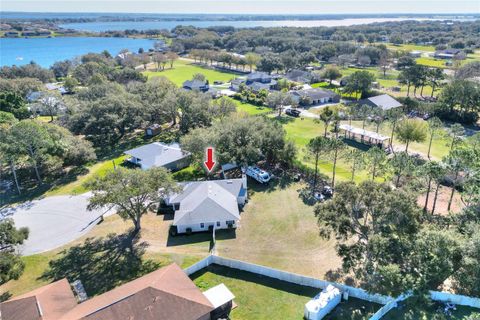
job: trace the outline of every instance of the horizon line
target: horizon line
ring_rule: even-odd
[[[257,13],[253,12],[249,13],[231,13],[223,12],[213,13],[191,12],[186,13],[178,12],[128,12],[92,11],[20,11],[14,11],[10,10],[6,11],[0,10],[0,13],[52,13],[50,14],[68,13],[77,14],[84,13],[95,14],[93,13],[122,14],[133,14],[137,15],[142,14],[148,14],[165,15],[169,14],[184,15],[217,15],[219,14],[237,16],[247,15],[270,16],[315,16],[356,15],[395,15],[418,16],[432,15],[451,16],[451,15],[480,16],[480,12],[475,13],[467,12],[455,12],[451,13],[439,12],[415,13],[400,12],[380,13],[354,13],[350,12],[346,13]]]

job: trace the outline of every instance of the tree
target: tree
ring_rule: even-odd
[[[327,239],[333,236],[337,239],[337,253],[342,259],[343,271],[347,273],[353,271],[357,279],[368,284],[366,288],[371,288],[373,283],[386,286],[385,279],[375,278],[380,268],[396,264],[400,265],[404,261],[408,261],[410,243],[419,230],[421,216],[414,197],[407,191],[402,189],[394,190],[387,184],[379,184],[374,182],[366,181],[356,185],[352,182],[339,183],[336,189],[334,198],[330,201],[319,204],[314,208],[320,228],[320,235]],[[391,294],[391,292],[400,293],[408,287],[406,283],[406,287],[385,289],[380,292]]]
[[[53,64],[50,68],[53,72],[56,78],[58,78],[56,79],[68,77],[69,73],[73,67],[73,63],[69,60],[66,60],[62,61],[58,61]]]
[[[30,112],[27,107],[23,98],[18,94],[14,92],[10,92],[0,92],[0,111],[12,113],[19,120],[28,118],[30,116]]]
[[[104,208],[115,208],[117,214],[125,220],[129,219],[134,223],[134,234],[137,234],[141,228],[141,217],[150,210],[154,210],[155,205],[159,204],[160,200],[168,196],[172,193],[180,190],[170,173],[163,167],[146,170],[137,170],[118,168],[114,171],[110,171],[104,176],[97,177],[86,184],[93,194],[89,201],[88,210]]]
[[[435,211],[437,199],[438,199],[438,194],[441,183],[445,176],[446,172],[444,166],[440,163],[433,161],[428,161],[420,167],[419,173],[422,177],[426,179],[426,197],[423,209],[424,212],[427,212],[429,199],[432,187],[432,183],[435,183],[435,188],[434,197],[433,201],[431,214],[433,215]]]
[[[221,97],[221,98],[214,100],[212,106],[213,104],[213,111],[215,115],[215,117],[222,118],[226,117],[235,112],[236,110],[236,103],[231,98],[225,97]]]
[[[179,59],[179,57],[177,53],[173,52],[167,52],[166,54],[167,60],[168,60],[170,64],[170,68],[173,69],[174,62]]]
[[[25,264],[21,258],[16,252],[16,246],[21,245],[28,238],[29,232],[28,228],[23,227],[19,229],[15,228],[14,221],[11,219],[5,219],[0,222],[0,286],[11,280],[17,280],[24,270]]]
[[[378,63],[379,66],[383,73],[383,77],[386,77],[386,72],[388,69],[390,64],[389,57],[390,59],[390,54],[388,50],[382,50],[381,54],[380,52],[380,57]]]
[[[152,55],[152,59],[156,66],[157,71],[161,70],[160,69],[164,70],[165,69],[165,65],[167,62],[167,56],[163,53],[157,52]]]
[[[428,129],[430,138],[429,139],[429,145],[428,149],[427,156],[430,160],[430,156],[432,144],[434,138],[439,131],[443,128],[443,124],[441,120],[437,117],[433,117],[429,119],[428,120]]]
[[[317,121],[323,122],[324,126],[324,137],[327,137],[327,133],[329,124],[336,118],[338,117],[338,112],[334,109],[327,106],[321,110],[321,112]]]
[[[452,274],[455,281],[455,285],[460,294],[463,294],[473,296],[480,296],[480,233],[476,232],[471,237],[462,247],[462,258],[460,262],[460,267]],[[480,226],[476,225],[477,231]]]
[[[408,147],[411,142],[422,142],[426,140],[427,136],[427,129],[425,124],[422,120],[412,119],[406,119],[401,121],[398,125],[396,129],[398,139],[402,142],[406,144],[405,152],[408,152]]]
[[[403,111],[399,108],[395,108],[387,110],[386,114],[387,118],[391,124],[392,128],[390,140],[390,148],[394,149],[393,148],[394,133],[395,133],[397,123],[404,117],[404,115]]]
[[[465,130],[463,126],[457,123],[456,123],[452,125],[449,130],[449,134],[452,139],[451,145],[450,146],[450,150],[453,150],[456,145],[461,141],[461,139],[465,134]]]
[[[434,68],[429,71],[428,76],[428,80],[432,89],[431,97],[433,97],[434,96],[434,92],[442,85],[442,81],[445,79],[445,75],[442,69],[438,68]]]
[[[383,174],[387,171],[388,159],[386,153],[381,149],[377,147],[372,147],[367,151],[365,160],[366,160],[367,167],[372,176],[372,181],[374,181],[376,177]]]
[[[407,176],[413,172],[415,168],[415,164],[412,158],[405,152],[401,152],[399,153],[395,153],[393,157],[390,161],[390,164],[392,168],[393,172],[396,177],[395,182],[395,186],[397,189],[400,185],[400,181],[403,176]]]
[[[354,181],[356,172],[363,169],[365,165],[365,153],[362,151],[357,149],[353,149],[346,153],[347,165],[349,165],[351,169],[351,179],[352,183]]]
[[[44,114],[50,116],[50,122],[53,122],[54,118],[64,106],[63,102],[58,94],[49,94],[42,97],[36,101],[33,105],[33,109],[38,113]]]
[[[330,80],[330,84],[332,84],[332,81],[337,79],[341,77],[342,75],[338,68],[334,66],[328,66],[322,74],[322,77]]]
[[[344,152],[347,148],[347,146],[342,140],[337,138],[334,138],[329,141],[329,147],[328,145],[329,150],[332,155],[333,164],[332,173],[332,177],[331,188],[335,188],[336,167],[338,159],[344,156]]]
[[[307,145],[307,149],[310,154],[315,158],[315,169],[314,180],[312,188],[312,194],[315,192],[317,184],[318,176],[318,166],[319,158],[322,152],[328,151],[330,142],[328,138],[324,137],[317,137],[312,139],[311,139]]]
[[[73,93],[75,92],[75,88],[79,85],[78,81],[74,78],[70,77],[67,77],[64,82],[64,85],[63,85],[65,89],[68,93]]]
[[[28,155],[29,159],[33,165],[37,181],[42,185],[42,181],[39,167],[49,149],[53,147],[53,142],[45,126],[34,120],[23,120],[13,125],[10,130],[11,139],[19,153]]]
[[[282,113],[284,107],[289,105],[293,105],[296,103],[295,101],[290,94],[290,93],[282,91],[275,91],[270,93],[267,97],[267,102],[268,106],[278,111],[278,117],[280,117]]]
[[[368,93],[371,89],[372,84],[375,80],[374,75],[368,71],[356,71],[346,78],[347,83],[344,89],[345,93],[356,93],[358,98],[358,93],[360,93],[359,98],[365,98]]]

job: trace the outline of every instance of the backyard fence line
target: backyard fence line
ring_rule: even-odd
[[[231,268],[249,272],[296,284],[298,285],[307,286],[320,289],[325,289],[328,285],[332,285],[338,288],[343,292],[345,292],[352,297],[384,305],[392,301],[392,297],[376,294],[371,294],[362,289],[357,288],[333,282],[318,279],[272,268],[250,263],[218,256],[212,255],[211,264],[215,264]]]
[[[359,299],[384,305],[368,320],[380,320],[393,309],[398,308],[398,303],[408,298],[411,294],[406,293],[395,298],[388,296],[377,294],[372,294],[362,289],[349,286],[337,283],[318,279],[272,268],[242,261],[218,256],[211,254],[183,271],[189,276],[213,264],[244,271],[299,285],[322,289],[326,288],[329,285],[333,285],[350,296]],[[434,291],[430,291],[431,300],[476,308],[480,308],[480,298],[476,298],[443,292]]]
[[[476,298],[462,295],[453,294],[445,292],[434,291],[430,291],[430,295],[431,299],[435,301],[439,301],[447,303],[452,303],[458,305],[467,306],[475,308],[480,308],[480,298]]]

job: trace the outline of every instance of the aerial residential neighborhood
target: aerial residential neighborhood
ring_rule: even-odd
[[[63,1],[5,1],[0,9],[0,320],[154,319],[169,320],[247,319],[366,320],[480,319],[480,32],[480,8],[475,1],[353,1],[152,1]]]

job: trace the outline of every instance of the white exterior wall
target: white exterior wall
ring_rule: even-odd
[[[197,232],[208,231],[210,225],[214,225],[216,230],[225,229],[229,229],[228,225],[227,225],[226,221],[220,221],[220,226],[217,226],[216,222],[205,222],[204,224],[204,228],[201,228],[201,224],[186,224],[176,225],[177,227],[177,232],[180,233],[186,233],[187,228],[191,228],[193,232]],[[237,228],[237,221],[234,221],[233,228]]]

